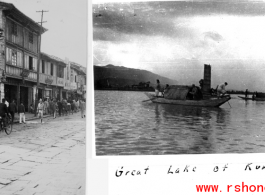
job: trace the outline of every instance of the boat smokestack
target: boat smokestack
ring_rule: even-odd
[[[204,72],[203,87],[203,96],[206,97],[210,97],[211,93],[210,95],[211,83],[211,66],[206,64],[204,64]]]

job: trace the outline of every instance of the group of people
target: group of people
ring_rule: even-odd
[[[163,97],[164,97],[164,95],[167,91],[169,89],[169,85],[167,83],[166,86],[162,91],[162,88],[160,84],[160,82],[157,78],[157,84],[155,90],[155,96],[158,97],[160,92],[161,92]]]
[[[253,92],[252,95],[252,100],[253,100],[257,97],[257,93],[259,92],[255,91],[257,92]],[[245,94],[245,98],[248,98],[249,91],[247,90],[249,89],[246,89]]]
[[[41,119],[41,124],[43,121],[43,115],[45,114],[49,114],[53,116],[55,119],[58,111],[59,116],[64,115],[65,115],[76,112],[81,111],[81,117],[83,118],[85,117],[86,105],[85,100],[77,100],[79,99],[73,100],[68,100],[64,99],[61,101],[55,99],[51,99],[51,100],[46,99],[45,98],[44,103],[41,98],[37,106],[37,111],[38,115]],[[12,122],[14,121],[15,113],[18,113],[19,117],[19,123],[21,124],[26,122],[26,118],[25,114],[26,110],[24,105],[22,101],[18,107],[13,99],[11,103],[9,103],[6,99],[2,99],[2,103],[0,103],[0,116],[4,119],[7,115],[11,117]],[[29,110],[30,113],[34,113],[34,109],[33,104],[31,104]]]
[[[189,91],[187,97],[188,95],[188,99],[198,100],[203,99],[202,88],[203,81],[201,80],[199,81],[201,88],[196,86],[194,85],[196,84],[192,84],[192,86]],[[227,92],[225,88],[228,84],[229,83],[225,82],[217,86],[217,90],[216,91],[218,99],[226,94]],[[169,85],[167,84],[164,90],[162,92],[162,88],[160,84],[160,82],[157,78],[157,84],[155,90],[155,96],[158,97],[160,92],[162,93],[162,96],[164,96],[165,92],[169,89]],[[246,92],[247,94],[247,91]]]
[[[189,99],[195,100],[199,100],[203,99],[203,97],[201,89],[197,86],[194,85],[196,84],[192,84],[192,86],[190,90],[190,92],[189,90],[187,97],[188,95]]]
[[[58,111],[59,116],[67,115],[71,113],[78,112],[80,109],[81,113],[81,117],[83,118],[85,117],[86,105],[85,101],[84,99],[76,100],[70,100],[62,99],[61,101],[59,100],[53,99],[49,101],[46,98],[44,102],[43,102],[41,98],[37,107],[37,111],[38,115],[41,119],[41,124],[43,121],[43,115],[48,114],[52,115],[55,119]]]
[[[18,113],[19,115],[19,123],[25,123],[25,107],[22,101],[18,107],[17,107],[14,100],[10,103],[5,99],[3,97],[2,102],[1,104],[0,102],[0,115],[4,120],[3,120],[5,124],[5,118],[6,116],[10,116],[11,118],[12,123],[14,120],[15,113]]]

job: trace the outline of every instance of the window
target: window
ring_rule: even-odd
[[[49,70],[51,70],[50,74],[53,75],[53,66],[54,68],[53,63],[51,63],[51,69]]]
[[[11,25],[12,34],[16,36],[17,36],[17,24],[14,22],[12,22]]]
[[[67,76],[67,80],[70,80],[69,76],[70,74],[69,75],[70,71],[69,69],[71,68],[68,66],[67,67],[67,73],[66,71]]]
[[[33,33],[31,32],[29,32],[28,36],[29,34],[29,43],[32,43],[33,45]]]
[[[77,76],[75,74],[75,82],[77,82]]]
[[[23,65],[23,53],[19,51],[16,52],[17,56],[17,64],[15,65],[22,67]]]
[[[45,62],[46,61],[42,60],[42,73],[45,73]]]
[[[29,58],[29,70],[33,70],[33,59],[30,55]]]
[[[64,78],[64,67],[58,66],[58,68],[57,77],[62,78]]]
[[[13,50],[12,51],[12,58],[11,62],[12,60],[12,65],[15,65],[16,67],[17,63],[17,52]]]

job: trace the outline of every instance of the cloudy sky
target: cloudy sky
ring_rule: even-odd
[[[230,2],[218,1],[220,2],[194,1],[177,1],[135,2],[103,3],[98,0],[94,0],[92,7],[93,11],[93,63],[96,65],[102,65],[111,64],[133,68],[145,69],[178,81],[178,84],[198,84],[198,82],[203,76],[203,64],[210,64],[212,67],[212,88],[225,81],[229,82],[228,89],[246,89],[265,92],[265,2],[243,1]]]
[[[44,10],[48,10],[49,12],[44,13],[43,21],[48,21],[42,25],[49,30],[42,35],[42,42],[41,51],[58,57],[62,59],[68,58],[71,61],[78,63],[83,66],[87,66],[87,25],[88,27],[87,19],[88,15],[87,8],[87,0],[0,0],[7,3],[11,3],[18,9],[23,13],[32,19],[37,22],[41,22],[41,13],[37,13],[36,11]]]

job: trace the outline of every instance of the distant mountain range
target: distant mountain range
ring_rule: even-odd
[[[159,79],[161,84],[164,85],[169,84],[169,85],[173,84],[177,84],[177,81],[155,74],[149,71],[137,69],[122,67],[124,66],[117,66],[111,64],[104,66],[100,66],[94,65],[94,83],[95,89],[107,88],[111,87],[118,88],[132,88],[136,86],[145,86],[154,87],[156,84],[156,80]],[[148,83],[148,85],[144,84]]]

